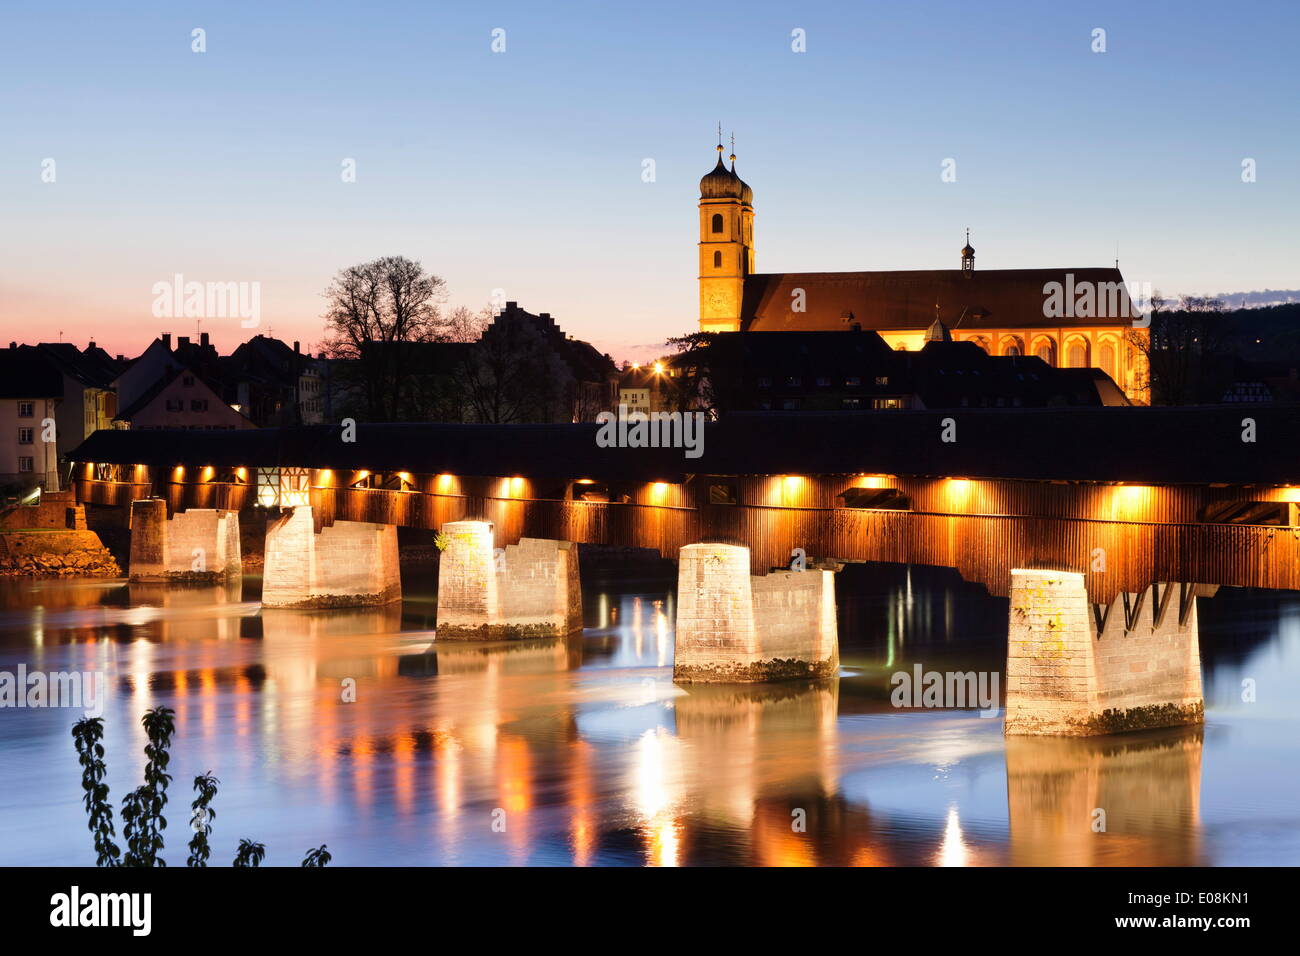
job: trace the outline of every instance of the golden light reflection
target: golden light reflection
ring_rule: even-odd
[[[674,815],[678,798],[677,773],[670,773],[670,767],[675,769],[678,762],[678,739],[660,727],[648,730],[639,738],[635,753],[633,802],[643,819],[641,831],[646,847],[648,865],[657,866],[679,866],[680,862],[682,826]]]
[[[945,479],[943,486],[943,494],[947,507],[955,510],[964,508],[968,501],[971,493],[973,484],[970,480],[962,478]]]
[[[963,837],[957,807],[954,805],[949,808],[943,839],[936,857],[936,864],[942,866],[968,866],[970,854]]]
[[[767,504],[771,506],[799,507],[807,503],[806,498],[810,486],[807,478],[795,475],[779,476],[768,483]]]

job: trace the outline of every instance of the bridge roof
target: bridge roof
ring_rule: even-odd
[[[338,425],[326,425],[231,431],[98,431],[68,455],[69,460],[164,466],[280,466],[473,475],[681,482],[688,474],[873,474],[1050,480],[1119,481],[1166,484],[1300,484],[1300,406],[1239,405],[1167,408],[1127,407],[844,412],[733,413],[705,427],[702,457],[686,458],[682,449],[598,447],[596,424],[519,425],[405,424],[357,424],[355,442],[342,442]],[[1243,442],[1243,418],[1255,422],[1255,442]],[[942,441],[945,419],[955,423],[955,442]]]

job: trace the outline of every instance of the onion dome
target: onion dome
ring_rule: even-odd
[[[718,145],[719,154],[716,166],[700,180],[700,199],[735,199],[752,206],[753,194],[751,187],[738,177],[734,169],[734,154],[731,158],[733,167],[729,170],[724,164],[721,145]]]

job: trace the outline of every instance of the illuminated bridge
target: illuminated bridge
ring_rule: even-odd
[[[531,581],[577,579],[576,543],[651,548],[680,561],[677,671],[684,679],[761,679],[786,675],[755,664],[779,644],[814,675],[836,666],[824,610],[833,575],[774,571],[805,554],[809,570],[867,561],[945,566],[1011,600],[1012,657],[1023,643],[1026,681],[1056,661],[1078,663],[1086,633],[1093,684],[1078,689],[1095,712],[1105,704],[1115,669],[1138,669],[1133,643],[1108,642],[1110,633],[1154,642],[1142,661],[1182,682],[1193,662],[1179,647],[1195,644],[1195,596],[1218,585],[1300,589],[1300,408],[1245,406],[1200,408],[1089,408],[734,414],[705,426],[701,456],[689,459],[681,448],[601,448],[595,424],[550,425],[358,424],[351,442],[338,425],[235,431],[100,431],[71,453],[73,483],[91,518],[103,506],[139,509],[140,521],[162,521],[188,545],[170,559],[155,539],[149,559],[162,574],[183,574],[192,534],[208,535],[222,568],[238,573],[219,519],[251,508],[270,511],[263,603],[322,607],[349,597],[386,601],[399,594],[394,527],[444,530],[438,632],[461,636],[524,636],[548,634],[573,620],[572,598],[540,596]],[[1199,707],[1199,661],[1194,685],[1165,688],[1149,706]],[[381,569],[365,583],[320,584],[344,564]],[[501,547],[516,578],[476,566]],[[698,661],[687,660],[694,627],[707,647]],[[698,601],[680,594],[688,577]],[[365,529],[364,540],[337,529]]]

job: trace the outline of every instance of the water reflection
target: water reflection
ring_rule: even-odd
[[[1199,841],[1199,814],[1203,736],[1201,727],[1183,727],[1122,737],[1069,739],[1011,737],[1006,740],[1006,754],[1011,862],[1017,865],[1043,866],[1067,861],[1073,865],[1140,865],[1177,866],[1202,864]]]
[[[1202,605],[1203,642],[1241,626],[1251,637],[1225,639],[1218,651],[1220,682],[1207,664],[1208,726],[1099,740],[1003,739],[1000,719],[982,720],[972,711],[896,711],[889,705],[889,674],[903,668],[1001,670],[1007,604],[943,572],[877,566],[843,573],[839,583],[843,673],[832,681],[733,687],[677,686],[671,682],[673,599],[671,587],[611,586],[587,592],[585,633],[548,641],[438,644],[431,629],[432,581],[408,578],[406,603],[356,610],[261,610],[252,580],[239,587],[179,588],[100,581],[0,582],[0,668],[103,669],[111,679],[107,709],[110,784],[118,800],[140,773],[140,711],[163,702],[177,710],[176,780],[211,770],[220,778],[218,854],[243,835],[267,841],[270,864],[295,864],[302,847],[328,842],[339,864],[928,865],[1179,865],[1231,862],[1297,863],[1295,688],[1300,669],[1300,616],[1295,599],[1224,592]],[[0,714],[0,864],[83,863],[90,859],[68,730],[78,713],[10,708]],[[1241,675],[1260,671],[1260,652],[1270,661],[1260,680],[1272,703],[1258,711],[1233,702]],[[1106,812],[1105,832],[1092,829],[1098,807]]]

